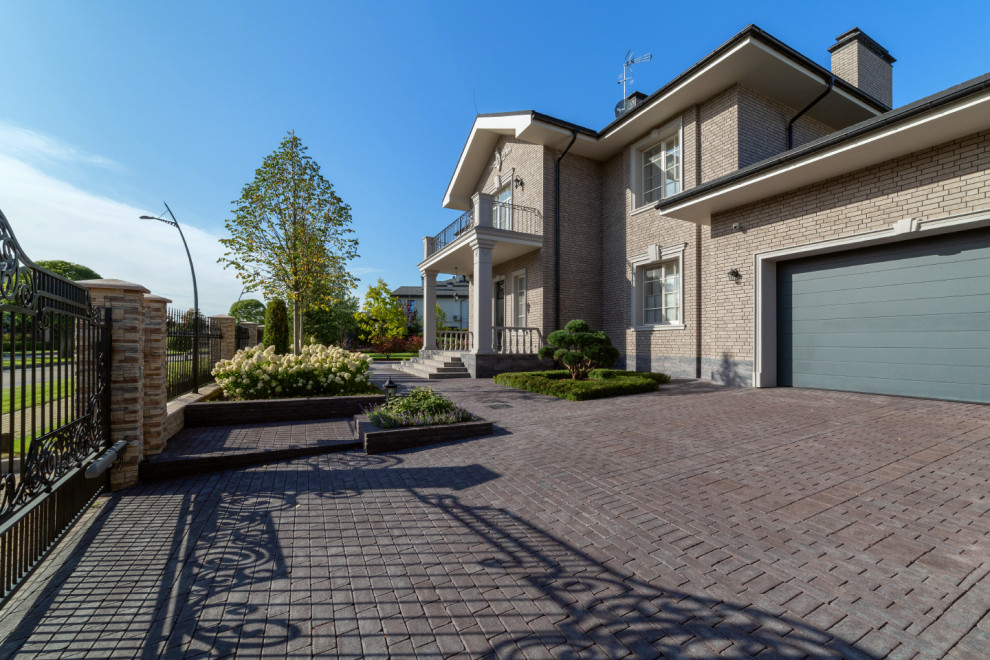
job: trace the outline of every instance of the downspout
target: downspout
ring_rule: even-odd
[[[788,124],[788,150],[793,149],[793,128],[796,121],[824,98],[833,88],[835,80],[834,74],[829,77],[826,89],[817,97],[791,119]]]
[[[569,151],[577,137],[577,131],[572,128],[572,138],[564,150],[556,160],[555,167],[555,191],[554,244],[554,295],[555,299],[554,330],[560,329],[559,321],[560,317],[560,203],[560,162]]]

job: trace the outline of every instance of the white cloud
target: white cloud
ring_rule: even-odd
[[[106,278],[116,278],[141,284],[156,294],[172,299],[175,307],[192,308],[192,287],[188,261],[177,231],[165,224],[137,219],[140,215],[156,213],[158,209],[139,209],[124,203],[89,193],[46,173],[35,164],[39,159],[112,166],[112,161],[80,152],[51,138],[22,129],[13,129],[0,123],[0,206],[26,255],[33,260],[61,259],[89,266]],[[223,251],[217,236],[192,226],[182,224],[196,268],[201,309],[208,315],[225,313],[241,292],[241,286],[230,271],[224,271],[216,261]]]

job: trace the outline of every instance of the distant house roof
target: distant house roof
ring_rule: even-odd
[[[459,297],[467,298],[469,293],[469,284],[463,281],[459,281],[455,278],[451,278],[437,282],[436,293],[437,298],[453,298],[455,291]],[[423,286],[400,286],[390,293],[396,297],[423,297]]]

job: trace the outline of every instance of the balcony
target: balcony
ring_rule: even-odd
[[[488,243],[494,242],[492,261],[494,266],[542,247],[543,217],[537,209],[515,204],[495,202],[489,195],[475,195],[474,207],[462,215],[436,235],[424,238],[424,259],[420,267],[450,273],[470,273],[473,263],[471,243],[473,239],[484,239]]]

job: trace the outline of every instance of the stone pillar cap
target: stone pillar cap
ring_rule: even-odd
[[[91,280],[80,280],[75,283],[90,289],[122,290],[129,291],[135,291],[150,294],[150,290],[141,285],[134,283],[118,279],[95,279]]]
[[[234,319],[235,317],[228,315],[224,314],[220,314],[218,315],[212,315],[208,317],[212,319],[214,318],[221,319]]]
[[[173,300],[154,294],[149,293],[144,295],[144,299],[147,301],[171,303]]]

